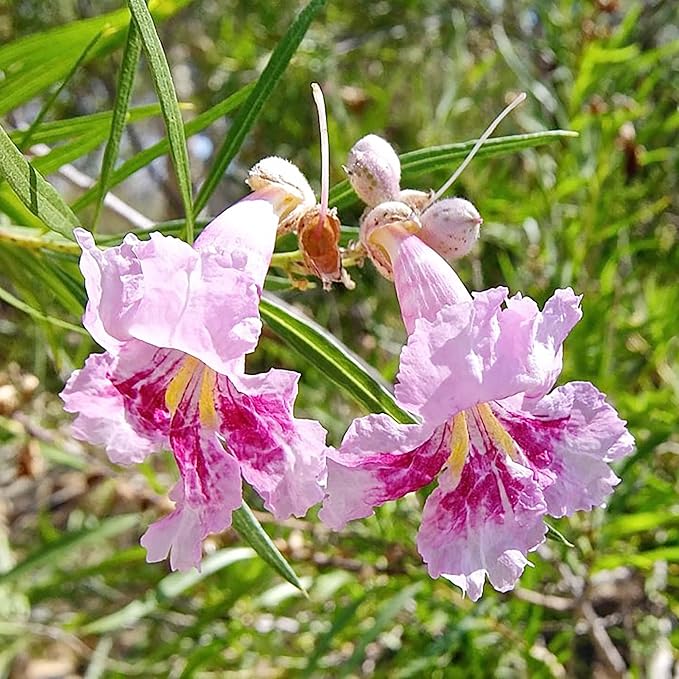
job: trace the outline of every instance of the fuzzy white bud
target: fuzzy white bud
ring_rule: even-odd
[[[470,202],[461,198],[450,198],[435,202],[420,215],[422,228],[418,234],[422,241],[441,255],[446,260],[455,260],[463,257],[469,253],[479,237],[480,226],[483,221],[474,205]]]
[[[401,170],[398,156],[390,144],[382,138],[373,134],[369,134],[356,142],[349,153],[347,163],[344,169],[355,192],[366,205],[373,207],[383,202],[395,200],[400,190],[400,178]]]

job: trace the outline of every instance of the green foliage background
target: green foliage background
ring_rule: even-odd
[[[78,330],[83,293],[71,244],[51,234],[7,184],[0,185],[0,676],[45,676],[48,661],[60,676],[245,677],[319,676],[434,677],[669,676],[676,661],[679,570],[679,415],[679,218],[676,204],[679,46],[672,2],[473,2],[335,0],[319,12],[209,201],[197,223],[245,194],[244,175],[253,162],[272,153],[293,159],[318,189],[318,133],[308,83],[320,82],[328,105],[333,183],[343,180],[341,165],[354,141],[370,131],[385,135],[400,152],[475,138],[503,106],[509,93],[525,90],[530,98],[501,128],[501,135],[574,129],[580,136],[473,162],[455,189],[475,203],[485,220],[480,244],[458,271],[473,290],[501,284],[544,301],[555,287],[569,285],[583,295],[584,318],[567,340],[563,380],[590,380],[609,395],[637,439],[637,452],[617,469],[622,480],[608,508],[557,523],[572,547],[552,539],[535,555],[516,592],[501,595],[488,590],[477,605],[461,598],[454,586],[428,578],[413,545],[423,498],[417,494],[379,510],[375,517],[331,535],[314,517],[275,525],[250,497],[255,513],[301,580],[308,598],[273,570],[232,532],[213,538],[202,573],[169,574],[164,564],[147,565],[137,539],[147,524],[168,509],[162,498],[174,474],[167,455],[131,470],[112,466],[102,452],[73,442],[57,397],[64,379],[96,346]],[[87,225],[93,224],[99,192],[94,188],[89,204],[63,175],[67,163],[97,179],[110,133],[111,110],[125,111],[116,90],[130,13],[119,2],[19,1],[0,7],[0,113],[3,127]],[[170,66],[184,121],[198,129],[204,113],[213,124],[195,135],[187,131],[194,199],[212,168],[224,138],[240,124],[245,99],[303,4],[226,0],[157,0],[149,4]],[[404,335],[392,287],[369,266],[352,270],[356,290],[277,291],[392,381]],[[293,353],[272,322],[249,366],[257,371],[274,364],[303,371],[298,413],[320,419],[336,444],[351,418],[366,411],[327,378],[327,356]],[[113,188],[123,200],[166,229],[182,233],[188,189],[166,157],[140,157],[141,171]],[[134,155],[158,142],[166,155],[165,130],[146,56],[141,59],[120,138],[119,161],[107,171],[109,187]],[[130,220],[104,207],[97,218],[101,241],[117,242]],[[438,187],[454,165],[404,177],[412,188]],[[342,223],[355,226],[361,208],[346,204]],[[70,210],[62,208],[54,217],[68,226]]]

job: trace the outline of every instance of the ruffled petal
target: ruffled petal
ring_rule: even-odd
[[[142,242],[133,234],[127,235],[120,246],[101,251],[96,247],[92,234],[84,229],[79,228],[74,230],[74,235],[82,250],[80,265],[88,295],[88,302],[83,319],[83,324],[95,341],[108,351],[114,352],[119,348],[121,343],[129,339],[128,322],[136,310],[140,300],[139,279],[141,272],[138,256],[144,256],[150,245]]]
[[[539,486],[534,482],[532,471],[503,455],[473,450],[466,462],[459,477],[447,470],[439,477],[439,485],[428,498],[424,508],[421,528],[418,535],[417,545],[432,577],[444,576],[458,586],[475,602],[481,595],[486,575],[496,590],[505,591],[512,589],[528,562],[525,555],[543,542],[546,529],[542,519],[546,508]]]
[[[254,487],[263,499],[266,508],[278,518],[305,515],[308,509],[322,499],[326,468],[325,458],[326,448],[325,442],[326,432],[317,421],[294,418],[293,411],[299,374],[282,370],[272,370],[265,374],[217,376],[216,405],[220,420],[220,432],[228,449],[239,461],[244,478]]]
[[[210,249],[233,254],[234,259],[238,258],[243,260],[242,270],[249,274],[255,283],[262,289],[274,249],[278,224],[278,217],[271,201],[252,199],[238,202],[217,216],[203,231],[195,243],[195,249],[200,250]]]
[[[605,401],[605,396],[589,383],[574,382],[558,388],[548,395],[536,400],[525,398],[519,410],[512,404],[498,404],[496,411],[497,417],[522,450],[542,486],[549,514],[557,518],[580,510],[589,510],[603,503],[619,480],[610,468],[609,463],[631,453],[635,442],[613,407]]]
[[[72,425],[72,432],[75,438],[104,446],[111,460],[116,463],[129,464],[140,462],[148,455],[158,449],[164,440],[163,432],[153,427],[139,426],[135,417],[130,417],[124,396],[114,385],[110,379],[117,362],[115,357],[108,353],[91,355],[81,370],[74,371],[60,395],[64,402],[64,409],[68,412],[78,414]]]
[[[242,502],[239,462],[221,445],[216,429],[211,426],[217,424],[211,392],[204,386],[213,384],[213,377],[205,367],[199,367],[191,375],[171,420],[169,435],[170,443],[181,477],[170,496],[176,503],[176,510],[150,527],[141,539],[149,561],[160,561],[170,554],[170,563],[173,570],[184,570],[200,564],[202,540],[209,534],[221,532],[230,526],[232,513]]]
[[[329,452],[327,495],[319,517],[333,529],[339,530],[350,520],[371,516],[374,507],[399,498],[430,483],[436,476],[450,455],[450,428],[447,424],[434,428],[422,425],[404,425],[396,423],[386,415],[371,415],[353,421],[338,452]]]
[[[433,321],[420,319],[402,352],[395,394],[402,405],[427,420],[439,422],[455,413],[479,403],[502,399],[521,392],[540,394],[553,383],[561,368],[561,343],[580,316],[579,299],[570,290],[558,291],[541,312],[530,298],[515,297],[508,301],[506,288],[495,288],[474,295],[474,300],[442,307]]]
[[[118,351],[122,342],[134,338],[155,346],[179,350],[197,358],[215,370],[225,372],[232,361],[255,348],[261,329],[258,307],[261,288],[248,271],[248,254],[238,249],[231,251],[220,249],[214,233],[212,246],[208,240],[199,251],[181,240],[153,232],[149,241],[141,241],[129,234],[121,246],[99,251],[88,232],[78,229],[76,235],[83,249],[81,267],[85,276],[89,300],[84,323],[95,339],[111,351]],[[265,255],[272,246],[270,234],[265,228],[262,239],[264,245],[258,249],[253,245],[252,270],[260,273]],[[246,244],[236,234],[234,238],[243,248]],[[253,203],[262,208],[266,203]]]

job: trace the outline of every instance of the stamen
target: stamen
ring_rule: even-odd
[[[318,228],[321,229],[325,221],[328,206],[329,188],[329,144],[326,112],[323,94],[320,86],[316,83],[311,84],[313,97],[318,111],[320,141],[321,147],[321,187],[320,202],[319,221]]]
[[[492,122],[478,140],[470,152],[458,168],[448,180],[444,184],[430,199],[422,210],[423,212],[446,192],[463,172],[481,147],[494,131],[502,120],[514,109],[526,99],[526,93],[520,93]]]

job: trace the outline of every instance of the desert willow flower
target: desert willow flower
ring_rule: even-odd
[[[482,220],[477,209],[470,201],[458,197],[441,199],[465,169],[481,147],[504,118],[526,98],[523,93],[515,98],[493,121],[481,136],[463,162],[438,191],[425,192],[412,189],[400,189],[400,165],[398,157],[388,142],[375,135],[369,135],[359,140],[350,151],[345,171],[354,190],[368,207],[361,220],[361,242],[381,273],[387,277],[391,277],[384,255],[376,248],[371,236],[375,231],[395,219],[450,262],[468,254],[478,239]]]
[[[265,158],[257,163],[250,171],[247,182],[253,190],[250,198],[265,198],[275,204],[279,219],[278,233],[297,232],[299,246],[307,269],[321,280],[325,289],[330,289],[332,282],[340,282],[349,287],[353,287],[353,283],[342,266],[339,242],[341,226],[336,210],[328,207],[329,185],[329,149],[326,113],[322,90],[313,82],[312,91],[318,114],[320,135],[321,159],[321,184],[320,203],[316,201],[315,195],[303,173],[291,162],[275,156]]]
[[[221,532],[231,524],[232,512],[242,504],[241,477],[253,486],[275,517],[301,516],[322,498],[325,475],[325,429],[317,422],[293,417],[299,373],[275,369],[255,375],[245,373],[245,355],[255,350],[261,330],[258,304],[274,247],[279,218],[275,204],[265,198],[238,202],[208,224],[194,245],[154,232],[147,241],[128,234],[121,245],[100,251],[89,232],[76,228],[75,236],[82,249],[80,263],[89,300],[82,323],[105,352],[90,354],[82,369],[74,371],[61,394],[66,410],[77,415],[72,426],[75,437],[104,446],[112,462],[127,465],[143,461],[149,454],[166,448],[172,451],[180,478],[169,494],[176,506],[170,514],[151,525],[141,539],[149,562],[170,557],[170,568],[183,570],[200,564],[202,540],[209,534]]]

